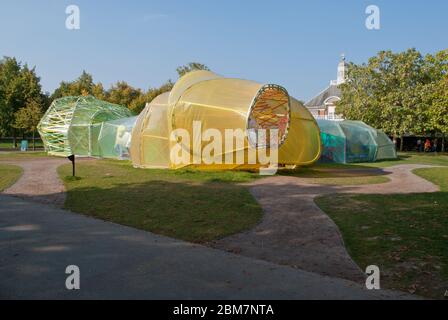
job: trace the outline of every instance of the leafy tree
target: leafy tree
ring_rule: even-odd
[[[136,113],[140,113],[148,102],[151,102],[154,98],[163,93],[171,90],[174,84],[170,79],[160,87],[150,88],[146,91],[130,86],[126,81],[119,81],[111,86],[109,90],[105,90],[101,83],[94,83],[91,75],[84,70],[79,78],[71,82],[62,81],[59,86],[49,98],[51,101],[58,98],[65,96],[92,95],[99,99],[113,103],[126,106]],[[180,76],[194,70],[209,70],[208,67],[199,63],[193,62],[176,69]]]
[[[51,97],[51,100],[57,99],[66,96],[94,95],[94,93],[101,95],[105,93],[101,92],[100,94],[98,85],[94,84],[92,75],[91,75],[84,70],[81,75],[75,81],[69,82],[62,81],[59,86],[54,92]]]
[[[63,80],[53,94],[43,93],[40,83],[40,78],[36,76],[35,68],[30,69],[27,65],[23,65],[14,58],[4,57],[0,62],[0,135],[12,134],[14,138],[14,143],[16,147],[16,130],[22,130],[23,133],[32,132],[34,137],[37,124],[44,110],[46,110],[54,99],[66,96],[93,95],[99,99],[126,106],[137,113],[141,112],[147,102],[151,102],[154,98],[163,93],[171,90],[174,84],[170,80],[161,86],[154,88],[149,88],[146,92],[138,88],[134,88],[124,81],[119,81],[106,91],[101,83],[95,83],[91,74],[84,71],[76,80],[69,82]],[[210,70],[204,64],[193,62],[177,68],[179,77],[194,70]]]
[[[69,82],[61,81],[58,88],[56,89],[50,97],[50,100],[54,100],[65,96],[69,96],[71,94],[70,91],[70,84]]]
[[[129,109],[133,111],[133,112],[137,114],[141,112],[144,108],[146,104],[147,103],[151,102],[154,98],[163,93],[168,92],[171,90],[174,84],[171,80],[170,80],[158,88],[151,88],[143,94],[137,98],[132,101],[129,105]]]
[[[131,86],[124,81],[119,81],[108,90],[107,95],[107,101],[117,104],[127,106],[129,107],[133,100],[140,98],[143,94],[142,89],[136,89]]]
[[[6,57],[0,61],[0,135],[11,134],[11,126],[14,119],[14,112],[20,107],[19,90],[19,80],[21,67],[15,58],[10,58]]]
[[[377,56],[370,58],[367,64],[357,65],[350,63],[348,73],[348,81],[341,86],[342,98],[337,107],[337,112],[342,114],[348,119],[361,120],[374,127],[381,128],[386,132],[402,138],[405,133],[417,134],[428,129],[427,111],[432,102],[426,98],[431,83],[440,76],[437,72],[443,64],[440,60],[434,59],[430,56],[424,57],[415,49],[410,49],[404,52],[396,53],[389,51],[380,51]],[[402,142],[399,149],[402,150]]]
[[[5,57],[0,62],[0,135],[12,134],[14,141],[14,146],[17,146],[16,139],[16,129],[13,125],[15,120],[15,114],[18,110],[26,105],[27,101],[32,100],[41,106],[46,102],[45,96],[42,92],[40,82],[40,78],[36,76],[35,68],[30,69],[27,64],[23,65],[14,58]]]
[[[132,100],[128,106],[128,108],[136,114],[139,114],[144,108],[147,102],[148,102],[145,94],[142,94]]]
[[[106,100],[107,98],[107,93],[106,93],[102,84],[103,83],[98,83],[93,85],[91,94],[97,98],[98,99],[102,100]]]
[[[146,103],[149,102],[158,95],[172,89],[173,84],[170,80],[158,88],[151,88],[145,92],[138,88],[134,88],[124,81],[119,81],[110,87],[110,89],[106,91],[101,83],[94,83],[91,75],[84,71],[79,78],[71,82],[61,82],[59,87],[54,92],[49,99],[52,100],[66,96],[92,95],[99,99],[113,103],[125,106],[136,113],[141,112],[145,106]]]
[[[429,130],[442,135],[442,152],[445,151],[445,141],[448,130],[448,49],[436,53],[435,55],[427,55],[426,59],[427,65],[427,72],[430,78],[431,82],[425,89],[425,99],[427,100],[430,107],[425,110],[427,120],[427,130]]]
[[[428,54],[425,58],[425,75],[429,78],[429,82],[435,83],[443,79],[447,75],[448,71],[448,49],[438,52],[434,55]]]
[[[432,103],[430,107],[427,111],[428,117],[430,124],[435,131],[442,134],[442,152],[446,151],[445,150],[445,139],[448,132],[448,75],[446,75],[444,79],[441,80],[436,84],[432,86]]]
[[[35,150],[35,133],[37,129],[37,126],[43,114],[42,109],[40,104],[33,100],[29,100],[24,107],[19,109],[15,114],[15,121],[13,126],[18,129],[21,129],[24,134],[32,131],[33,143],[33,150]]]
[[[179,76],[180,77],[181,77],[187,73],[197,70],[210,70],[206,65],[196,62],[191,62],[186,65],[180,66],[176,69],[176,70]]]

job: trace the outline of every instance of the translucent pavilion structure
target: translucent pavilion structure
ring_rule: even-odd
[[[269,136],[263,144],[256,133],[264,129],[275,129],[277,133],[278,161],[279,165],[307,165],[319,160],[321,146],[319,129],[315,120],[306,108],[298,101],[289,95],[283,87],[273,84],[262,84],[252,81],[222,77],[209,71],[194,71],[185,75],[178,80],[171,91],[160,95],[147,105],[138,117],[132,133],[131,150],[131,159],[134,166],[142,168],[170,168],[174,169],[188,166],[211,169],[244,169],[259,168],[263,166],[258,159],[254,162],[249,161],[250,149],[264,149],[269,154],[272,148]],[[226,130],[241,131],[245,134],[245,139],[241,145],[231,143],[231,147],[226,146],[224,139],[213,153],[213,163],[205,163],[201,157],[201,152],[208,143],[203,141],[203,135],[209,128],[225,137]],[[175,143],[188,153],[186,161],[179,163],[174,162],[170,153]],[[179,128],[186,131],[191,139],[187,140],[177,134]],[[201,125],[199,132],[194,127],[199,121]],[[233,159],[232,163],[228,163],[227,159]],[[236,160],[244,158],[242,163]]]
[[[136,118],[132,118],[133,114],[128,108],[99,100],[91,96],[80,96],[78,97],[66,97],[55,100],[46,112],[38,125],[38,130],[47,152],[52,155],[61,156],[75,155],[80,156],[109,157],[115,158],[126,157],[127,152],[124,147],[130,144],[130,133],[135,122]]]
[[[387,159],[396,159],[397,155],[394,143],[389,139],[385,133],[379,130],[375,129],[360,121],[339,121],[317,120],[321,132],[322,148],[321,162],[351,163],[362,162],[372,162]]]
[[[98,148],[98,157],[109,158],[121,160],[126,160],[130,159],[130,148],[132,135],[132,131],[137,119],[137,116],[127,118],[123,118],[115,120],[103,122],[99,133],[97,142]]]

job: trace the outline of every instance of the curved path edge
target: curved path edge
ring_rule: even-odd
[[[288,176],[274,176],[259,180],[251,184],[250,190],[262,207],[264,214],[261,222],[253,229],[210,243],[213,247],[251,257],[291,266],[329,276],[347,279],[358,282],[364,281],[365,277],[363,272],[348,254],[338,227],[329,216],[318,207],[314,200],[317,196],[340,193],[363,194],[397,194],[435,192],[439,191],[439,187],[411,172],[419,168],[432,168],[436,166],[407,164],[381,169],[391,181],[380,184],[345,186],[322,185],[306,183],[306,179]]]
[[[0,299],[218,299],[415,299],[416,297],[389,290],[367,290],[363,287],[347,280],[325,277],[317,274],[225,252],[161,236],[148,232],[76,214],[50,206],[0,194],[0,254],[1,258]],[[76,264],[82,270],[81,290],[66,290],[65,285],[66,278],[65,269],[69,264]]]
[[[309,184],[299,177],[276,176],[258,180],[250,184],[250,191],[263,208],[264,215],[261,222],[251,230],[209,243],[212,247],[250,257],[290,266],[332,277],[337,277],[359,282],[364,280],[364,274],[348,254],[338,228],[331,218],[315,204],[314,199],[320,195],[336,193],[383,194],[436,192],[440,189],[430,182],[413,174],[412,170],[420,168],[430,168],[435,166],[409,164],[392,167],[382,170],[391,178],[389,182],[374,185],[336,186]],[[23,160],[0,160],[0,163],[10,164],[22,167],[24,172],[17,182],[2,192],[4,194],[58,207],[63,207],[66,197],[64,185],[57,173],[57,167],[68,163],[66,159],[50,158],[35,158]]]
[[[63,207],[66,197],[65,188],[63,183],[59,177],[56,169],[61,165],[69,163],[66,159],[48,158],[31,158],[33,159],[13,160],[1,160],[0,163],[4,163],[21,167],[23,170],[21,177],[12,185],[3,191],[2,194],[18,197],[45,204],[52,205],[58,207]]]

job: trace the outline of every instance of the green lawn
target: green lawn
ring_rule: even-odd
[[[318,163],[309,167],[312,168],[321,168],[344,169],[369,168],[385,168],[398,165],[405,164],[421,164],[441,166],[448,166],[448,154],[446,153],[441,154],[429,153],[406,152],[398,153],[398,159],[381,161],[369,163],[356,163],[348,164],[326,163]]]
[[[421,164],[443,166],[448,166],[448,156],[446,153],[442,154],[428,153],[405,152],[397,154],[400,157],[396,160],[381,161],[372,163],[355,164],[355,166],[359,165],[363,166],[383,168],[403,164]]]
[[[351,185],[374,184],[384,183],[390,181],[384,173],[379,170],[375,170],[375,168],[355,166],[326,165],[319,165],[316,166],[299,168],[292,170],[283,170],[279,171],[279,175],[285,175],[299,177],[306,183],[329,185]]]
[[[19,179],[22,174],[23,170],[20,167],[12,165],[0,164],[0,192],[4,190],[13,184]]]
[[[425,168],[421,169],[416,169],[412,172],[423,178],[432,182],[440,187],[441,191],[448,191],[448,168]]]
[[[448,156],[445,154],[411,153],[400,153],[398,160],[390,160],[371,163],[342,164],[332,163],[318,163],[311,166],[302,167],[292,170],[280,170],[278,174],[299,177],[308,183],[330,185],[348,185],[377,184],[384,183],[389,181],[386,174],[380,171],[381,169],[402,164],[423,164],[441,166],[448,166]]]
[[[0,140],[0,148],[3,149],[12,149],[10,150],[20,149],[20,145],[21,139],[17,139],[17,144],[18,148],[14,148],[13,141],[11,140]],[[36,148],[42,148],[43,146],[43,142],[40,140],[36,140],[35,145]],[[33,145],[32,143],[32,139],[28,139],[29,149],[32,149]]]
[[[415,173],[439,185],[442,192],[430,194],[392,195],[333,195],[316,198],[316,203],[335,221],[341,231],[348,250],[351,255],[361,268],[365,270],[366,266],[374,264],[380,266],[382,287],[401,290],[432,298],[441,299],[448,288],[448,168],[432,168],[430,169],[417,169]]]
[[[256,173],[226,171],[222,172],[202,172],[191,170],[145,170],[132,168],[129,162],[123,162],[107,160],[100,160],[87,163],[77,163],[77,179],[70,178],[71,166],[65,165],[59,168],[59,174],[63,179],[68,192],[65,207],[69,210],[98,218],[184,240],[201,243],[221,238],[253,227],[262,217],[261,209],[246,187],[237,184],[250,181],[259,177]]]
[[[33,158],[40,157],[50,157],[52,156],[48,156],[46,152],[42,151],[29,151],[23,152],[19,151],[3,152],[4,151],[0,152],[0,160],[17,160]]]

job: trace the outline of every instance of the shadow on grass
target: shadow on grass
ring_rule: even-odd
[[[279,175],[292,176],[307,178],[338,178],[361,177],[384,176],[391,174],[380,168],[374,168],[361,165],[339,165],[333,166],[329,164],[323,164],[312,167],[301,167],[293,170],[285,169],[278,172]]]
[[[66,181],[69,187],[65,207],[70,210],[97,218],[192,242],[204,242],[221,238],[251,228],[261,219],[261,208],[246,188],[228,183],[202,182],[173,182],[158,180],[154,180],[138,183],[114,183],[101,187],[94,187],[82,185],[89,182],[87,178],[79,180]]]

